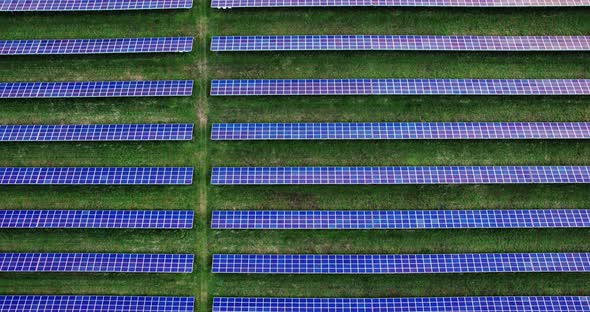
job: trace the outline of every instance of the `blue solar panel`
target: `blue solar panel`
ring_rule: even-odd
[[[326,50],[415,50],[438,51],[585,51],[590,50],[590,36],[431,36],[409,35],[296,35],[292,36],[213,36],[211,44],[211,51],[297,51]]]
[[[190,52],[192,49],[193,39],[190,37],[163,37],[161,38],[128,38],[106,39],[81,39],[45,40],[0,40],[0,55],[52,55],[75,54],[96,54],[119,53],[152,53],[175,52]]]
[[[0,297],[0,310],[5,311],[50,312],[99,312],[97,311],[111,312],[194,312],[194,297],[166,297],[144,296],[72,296],[50,295],[5,295]]]
[[[590,6],[590,0],[211,0],[211,7],[219,9],[249,7],[356,7],[360,6],[383,7],[391,6],[410,7],[565,7]]]
[[[163,185],[192,184],[193,168],[187,167],[0,167],[0,185]]]
[[[168,81],[104,81],[82,82],[0,82],[0,98],[68,98],[91,97],[123,97],[188,96],[192,94],[193,80],[170,80]]]
[[[376,122],[372,123],[248,123],[212,124],[211,140],[378,140],[389,139],[393,140],[404,139],[586,139],[590,138],[590,122]]]
[[[99,125],[0,125],[0,142],[39,142],[62,141],[152,141],[175,140],[192,140],[193,124],[101,124]]]
[[[463,166],[429,167],[419,167],[216,167],[212,168],[211,184],[216,185],[275,185],[316,184],[524,184],[547,183],[590,183],[590,166]]]
[[[113,229],[117,228],[126,229],[188,229],[192,228],[194,212],[190,210],[0,210],[0,228],[106,228]]]
[[[6,11],[10,12],[15,11],[97,11],[120,10],[141,10],[164,9],[188,9],[192,7],[192,0],[2,0],[0,3],[0,11]]]
[[[590,95],[590,79],[318,79],[284,80],[213,80],[211,84],[211,96],[217,96],[292,95]]]
[[[291,255],[269,254],[217,254],[213,255],[212,273],[254,273],[281,274],[416,274],[439,273],[481,273],[504,272],[590,272],[590,253],[491,253],[489,254],[420,254],[370,255]]]
[[[590,209],[565,209],[543,210],[537,210],[389,210],[347,210],[329,211],[309,210],[257,211],[245,210],[225,211],[213,211],[211,229],[451,229],[474,228],[561,228],[590,227]]]
[[[97,272],[112,273],[116,272],[125,273],[191,273],[193,266],[193,255],[185,254],[122,254],[106,253],[102,254],[94,253],[0,253],[0,272]]]
[[[235,298],[217,297],[213,299],[213,312],[253,312],[257,311],[274,312],[374,312],[378,311],[421,312],[507,312],[530,312],[534,311],[541,312],[575,312],[590,311],[590,296],[490,296],[486,297],[421,297],[399,298],[257,298],[239,297]]]

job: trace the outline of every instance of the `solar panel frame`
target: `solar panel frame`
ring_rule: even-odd
[[[124,38],[102,39],[60,39],[56,40],[52,39],[32,40],[0,40],[0,55],[63,55],[86,54],[144,53],[169,53],[176,52],[180,53],[192,51],[193,41],[193,37],[161,37],[157,38]]]
[[[188,96],[192,96],[193,80],[162,80],[160,81],[100,81],[78,82],[0,82],[0,98],[87,98],[110,97],[149,97]]]
[[[113,273],[191,273],[193,269],[194,257],[190,254],[144,254],[102,253],[0,253],[0,272],[62,272]]]
[[[263,35],[257,36],[212,36],[210,50],[216,52],[231,51],[350,51],[354,50],[361,51],[390,51],[394,50],[401,51],[586,51],[590,50],[590,36],[470,36],[410,35]]]
[[[517,228],[585,228],[590,227],[590,209],[518,209],[514,210],[216,210],[212,212],[211,229],[253,229],[264,230],[293,229],[322,230],[345,229],[369,230],[388,229],[408,230],[427,229],[494,229]]]
[[[242,297],[213,297],[213,312],[251,312],[255,311],[278,312],[308,312],[312,311],[337,312],[343,311],[358,312],[389,311],[420,312],[452,312],[463,311],[526,312],[534,311],[553,312],[567,311],[572,312],[590,311],[590,296],[482,296],[480,297],[420,297],[398,298],[264,298]]]
[[[211,185],[360,185],[394,184],[398,185],[409,184],[536,184],[540,183],[551,184],[559,184],[590,183],[590,166],[431,166],[401,167],[396,167],[216,167],[212,168]]]
[[[192,184],[193,171],[193,167],[0,167],[0,185],[188,185]]]
[[[94,0],[90,1],[80,0],[29,0],[25,1],[21,0],[3,0],[0,4],[0,12],[55,12],[78,11],[102,11],[125,10],[153,10],[158,9],[162,10],[177,9],[188,9],[192,8],[192,0]]]
[[[0,125],[0,142],[50,142],[97,141],[185,141],[192,140],[193,134],[193,124],[97,124],[95,125]]]
[[[295,79],[221,80],[212,80],[210,96],[255,96],[336,95],[590,95],[590,79],[403,79],[393,78],[391,79]]]
[[[590,253],[491,253],[487,254],[388,254],[366,255],[356,254],[352,255],[288,254],[213,254],[212,273],[253,274],[421,274],[476,273],[507,273],[530,272],[590,272]]]
[[[81,228],[104,229],[192,229],[193,225],[194,213],[192,210],[0,210],[0,228],[5,229],[21,229],[25,228],[32,229],[68,229]]]
[[[216,123],[212,125],[211,140],[397,140],[420,139],[586,139],[590,138],[590,122],[356,122],[352,123],[230,123],[224,124]]]
[[[219,9],[262,7],[585,7],[590,6],[590,1],[586,0],[512,0],[508,1],[504,0],[478,0],[474,1],[470,0],[211,0],[211,7]]]
[[[0,311],[24,311],[47,312],[68,312],[72,311],[81,312],[110,311],[141,312],[162,312],[166,311],[185,312],[194,312],[194,297],[172,297],[150,296],[110,296],[88,295],[0,295]]]

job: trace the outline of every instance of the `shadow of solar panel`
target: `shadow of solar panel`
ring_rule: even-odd
[[[193,266],[193,255],[185,254],[134,254],[96,253],[0,253],[0,272],[77,272],[130,273],[191,273]]]
[[[176,52],[189,52],[192,50],[193,40],[191,37],[163,37],[161,38],[128,38],[106,39],[75,39],[53,40],[0,40],[0,55],[55,55],[78,54],[100,54],[123,53],[153,53]]]
[[[142,10],[165,9],[188,9],[192,7],[192,0],[90,0],[26,0],[3,0],[0,4],[0,11],[12,12],[17,11],[98,11],[121,10]]]
[[[0,228],[94,228],[117,229],[191,229],[193,224],[194,212],[190,210],[0,210]]]
[[[211,0],[211,7],[220,9],[248,7],[360,7],[385,7],[389,6],[412,7],[577,7],[590,6],[590,0]]]
[[[34,167],[0,167],[0,185],[185,185],[192,184],[193,168],[189,167]]]
[[[51,295],[6,295],[0,297],[0,311],[24,311],[47,312],[68,312],[72,311],[81,312],[111,311],[140,312],[194,312],[194,297],[167,297],[145,296],[73,296]]]
[[[430,51],[585,51],[590,50],[590,36],[432,36],[410,35],[295,35],[293,36],[213,36],[211,43],[211,51],[312,51],[317,50],[321,51],[332,50],[400,50],[411,51],[415,50]]]
[[[211,96],[246,96],[265,95],[269,96],[290,95],[590,95],[590,79],[298,79],[290,80],[279,79],[275,80],[211,80]]]
[[[295,274],[418,274],[441,273],[490,273],[513,272],[590,272],[590,253],[491,253],[489,254],[402,254],[388,255],[384,254],[374,255],[305,255],[265,254],[215,254],[213,258],[212,273],[236,273]]]
[[[580,312],[590,310],[590,296],[489,296],[487,297],[423,297],[401,298],[279,298],[217,297],[213,299],[213,312],[231,312],[254,311],[283,312],[307,312],[312,311],[335,312],[345,311],[354,312],[393,311],[416,312],[447,312],[470,311],[519,312],[537,311],[542,312],[557,312],[561,311]]]
[[[161,141],[168,140],[172,141],[187,140],[192,140],[193,124],[103,124],[101,125],[0,125],[0,142],[44,142],[67,141]]]
[[[349,185],[372,184],[527,184],[550,183],[554,184],[569,183],[590,183],[590,166],[458,166],[434,167],[421,166],[417,167],[216,167],[212,168],[211,185],[267,185],[326,184]]]
[[[585,139],[590,138],[590,123],[585,122],[430,122],[377,122],[373,123],[246,123],[212,124],[211,140],[390,140],[413,139]]]
[[[155,97],[178,96],[192,96],[193,80],[169,80],[167,81],[104,81],[80,82],[0,82],[0,98],[69,98],[92,97]]]

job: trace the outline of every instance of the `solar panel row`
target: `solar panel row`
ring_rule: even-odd
[[[117,228],[124,229],[191,229],[193,224],[194,212],[190,210],[0,210],[0,228],[104,228],[113,229]]]
[[[213,211],[211,229],[452,229],[475,228],[557,228],[590,227],[590,209],[563,209],[545,210],[538,210],[373,210],[294,210],[272,210],[268,211],[236,210]]]
[[[65,296],[43,295],[5,295],[0,297],[0,311],[71,312],[93,312],[102,311],[149,312],[194,312],[194,297],[167,297],[145,296]]]
[[[192,0],[90,0],[23,0],[2,0],[0,3],[0,11],[8,12],[21,11],[96,11],[119,10],[140,10],[163,9],[188,9],[192,7]]]
[[[524,184],[547,183],[590,183],[590,166],[463,166],[429,167],[419,166],[421,167],[213,167],[211,181],[212,185],[283,185],[306,184],[431,184]]]
[[[491,253],[489,254],[416,254],[362,255],[293,255],[271,254],[217,254],[213,255],[212,273],[249,273],[286,274],[416,274],[439,273],[481,273],[504,272],[590,272],[590,253]]]
[[[211,44],[211,51],[300,51],[323,50],[400,50],[453,51],[585,51],[590,50],[590,36],[431,36],[409,35],[296,35],[289,36],[213,36]]]
[[[185,185],[192,184],[193,168],[189,167],[33,167],[0,167],[0,185]]]
[[[313,79],[285,80],[280,79],[276,80],[211,80],[211,96],[243,96],[266,95],[590,95],[590,79]]]
[[[0,142],[37,142],[60,141],[144,141],[167,140],[192,140],[193,124],[100,124],[98,125],[0,125]]]
[[[490,297],[424,297],[402,298],[279,298],[217,297],[213,299],[213,312],[253,312],[257,311],[274,312],[366,312],[384,311],[423,312],[481,312],[485,311],[496,312],[560,312],[564,311],[575,312],[590,311],[590,296],[500,296]]]
[[[185,254],[122,254],[106,253],[102,254],[94,253],[0,253],[0,272],[67,272],[140,273],[191,273],[193,268],[193,255]]]
[[[253,7],[356,7],[360,6],[381,7],[393,6],[408,7],[579,7],[590,6],[590,0],[211,0],[211,7],[221,9],[230,8]]]
[[[372,123],[250,123],[212,124],[211,140],[370,140],[393,139],[585,139],[590,138],[590,122],[585,122],[376,122]]]
[[[85,97],[140,97],[163,96],[189,96],[192,94],[193,80],[169,80],[167,81],[104,81],[82,82],[0,82],[0,98],[62,98]]]
[[[160,38],[129,38],[107,39],[75,39],[53,40],[0,40],[0,55],[53,55],[76,54],[95,54],[118,53],[136,53],[189,52],[192,50],[193,40],[191,37],[164,37]]]

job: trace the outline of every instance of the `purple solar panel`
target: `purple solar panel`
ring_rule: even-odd
[[[360,6],[385,7],[389,6],[410,7],[581,7],[590,6],[590,0],[211,0],[211,7],[220,9],[248,7],[356,7]]]
[[[285,80],[280,79],[276,80],[213,80],[211,84],[211,96],[243,96],[266,95],[270,96],[285,95],[590,95],[590,79],[313,79]]]
[[[74,296],[52,295],[5,295],[0,297],[0,311],[49,312],[159,312],[194,312],[194,297],[166,297],[144,296]]]
[[[212,124],[211,140],[389,140],[412,139],[586,139],[590,138],[590,122],[449,122],[377,122],[373,123],[250,123]]]
[[[211,51],[287,51],[336,50],[415,50],[438,51],[586,51],[590,50],[590,36],[431,36],[409,35],[294,35],[292,36],[213,36],[211,44]]]
[[[191,37],[166,37],[161,38],[129,38],[107,39],[75,39],[53,40],[0,40],[0,55],[53,55],[76,54],[96,54],[119,53],[140,53],[189,52],[192,50],[193,40]]]
[[[216,167],[212,168],[211,184],[216,185],[292,185],[301,184],[305,185],[324,184],[351,185],[362,184],[528,184],[549,183],[553,184],[574,183],[590,183],[590,166],[445,166],[420,166],[416,167]]]
[[[141,10],[164,9],[188,9],[192,7],[192,0],[2,0],[0,3],[0,11],[10,12],[19,11],[99,11],[122,10]]]
[[[167,81],[104,81],[82,82],[0,82],[0,98],[68,98],[91,97],[149,97],[180,96],[192,96],[193,80],[169,80]]]

